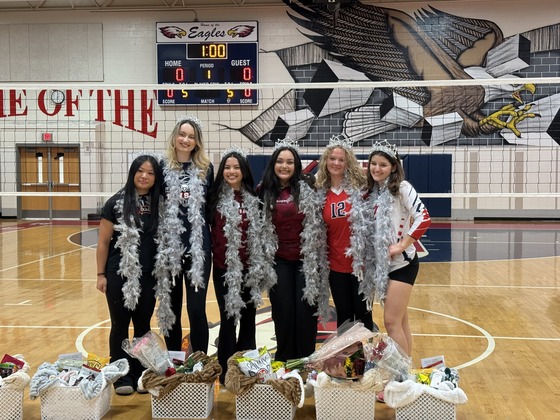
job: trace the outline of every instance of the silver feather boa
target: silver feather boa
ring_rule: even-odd
[[[165,165],[163,170],[167,191],[167,199],[165,204],[164,211],[160,211],[160,220],[156,241],[158,249],[153,273],[157,280],[155,291],[159,304],[156,310],[160,331],[164,336],[168,336],[170,328],[174,325],[176,318],[172,310],[170,296],[176,277],[181,273],[182,259],[187,247],[181,242],[181,234],[186,230],[179,216],[180,212],[180,197],[181,189],[179,177],[180,171],[174,170]],[[202,183],[198,175],[198,169],[192,167],[188,172],[189,177],[187,184],[190,194],[187,206],[188,219],[192,227],[189,244],[192,261],[191,269],[188,274],[193,285],[204,287],[203,272],[204,261],[203,238],[202,234],[204,219],[201,213],[201,206],[205,201]]]
[[[329,288],[326,231],[322,216],[322,205],[324,198],[310,187],[305,181],[299,181],[300,191],[299,207],[304,216],[303,229],[300,235],[302,260],[303,262],[302,271],[305,276],[306,284],[303,293],[303,299],[310,305],[318,307],[318,313],[325,322],[328,318]],[[263,237],[267,243],[267,253],[270,259],[270,252],[274,249],[274,255],[278,247],[278,240],[272,222],[269,220],[264,223],[268,230]],[[278,281],[275,272],[273,277],[270,277],[263,290],[269,290]]]
[[[205,215],[203,214],[202,207],[206,200],[204,192],[203,182],[200,177],[198,168],[192,167],[187,172],[189,178],[187,182],[187,186],[190,196],[187,202],[187,216],[188,220],[191,225],[191,231],[189,239],[189,243],[190,247],[187,253],[191,258],[192,262],[188,274],[191,281],[191,285],[195,287],[195,292],[200,288],[205,288],[204,275],[203,276],[204,269],[205,253],[203,249],[203,228],[205,221]]]
[[[114,208],[118,223],[113,226],[114,231],[120,232],[115,244],[115,248],[120,250],[121,257],[119,263],[119,267],[117,274],[125,278],[126,281],[122,288],[124,300],[124,304],[127,309],[132,310],[136,308],[141,291],[140,283],[140,279],[142,275],[142,268],[139,260],[140,236],[141,229],[137,227],[131,227],[136,225],[133,215],[129,215],[130,227],[125,222],[123,212],[123,204],[124,200],[121,198],[116,201]]]
[[[374,261],[373,282],[375,287],[373,296],[369,294],[365,296],[372,296],[374,301],[379,303],[383,306],[386,297],[387,287],[389,276],[389,246],[391,245],[392,231],[391,233],[392,225],[391,216],[395,198],[385,186],[377,192],[376,198],[372,193],[371,198],[375,199],[375,204],[377,208],[375,219],[373,235],[373,247],[369,249],[373,256],[368,259]],[[372,205],[369,209],[373,209]],[[367,303],[371,303],[370,299]]]
[[[180,185],[177,171],[171,170],[166,166],[164,169],[164,175],[167,187],[167,198],[164,211],[160,213],[161,218],[158,227],[158,234],[156,240],[158,250],[153,273],[157,280],[155,291],[159,304],[156,310],[156,314],[161,331],[163,335],[167,336],[170,329],[176,320],[171,305],[170,297],[174,279],[181,272],[181,261],[185,248],[181,241],[181,234],[186,230],[178,216],[179,212],[179,207]]]
[[[374,272],[375,263],[371,245],[372,232],[374,231],[374,220],[373,205],[369,202],[363,199],[361,191],[351,190],[349,197],[349,201],[351,205],[351,210],[349,216],[349,220],[351,233],[350,238],[350,245],[345,254],[353,258],[352,266],[353,274],[359,279],[359,288],[358,292],[363,296],[369,310],[371,310],[374,293]]]
[[[225,260],[227,267],[225,275],[225,280],[228,286],[228,290],[225,300],[227,317],[234,317],[236,325],[240,319],[240,312],[246,305],[241,296],[243,287],[249,287],[251,291],[251,299],[258,308],[262,303],[260,287],[260,281],[263,270],[264,261],[263,248],[260,243],[262,232],[262,218],[260,214],[258,198],[241,190],[243,206],[249,221],[247,235],[248,259],[248,266],[247,273],[244,280],[243,275],[244,268],[239,256],[239,250],[242,246],[242,233],[240,226],[242,219],[237,202],[234,197],[234,190],[225,184],[221,189],[217,211],[225,218],[224,235],[227,239]]]
[[[353,273],[359,280],[359,293],[363,295],[370,311],[374,302],[384,303],[389,273],[389,265],[388,252],[391,240],[391,213],[395,199],[385,187],[380,192],[376,189],[365,201],[359,193],[350,194],[349,199],[352,208],[349,217],[351,229],[350,246],[346,251],[346,256],[353,256]],[[375,206],[378,206],[377,215],[374,214]],[[373,244],[370,242],[373,237]]]

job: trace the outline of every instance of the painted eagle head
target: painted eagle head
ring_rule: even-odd
[[[254,31],[255,27],[256,26],[246,25],[238,25],[233,27],[227,31],[227,34],[233,38],[237,37],[238,36],[243,38],[248,36]]]
[[[166,27],[161,27],[160,30],[163,35],[168,38],[181,38],[187,35],[187,32],[183,29],[177,26],[164,26]]]

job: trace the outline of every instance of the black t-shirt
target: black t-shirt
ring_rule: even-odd
[[[141,230],[140,235],[139,260],[143,272],[151,272],[154,266],[157,247],[152,233],[146,233]],[[107,272],[114,272],[118,271],[121,258],[121,249],[116,249],[115,246],[117,239],[121,233],[115,230],[114,231],[110,244],[108,257],[105,270]],[[123,197],[123,193],[119,192],[110,198],[104,205],[102,212],[101,217],[111,222],[116,225],[119,224],[117,220],[120,216],[115,208],[117,201]],[[149,200],[149,196],[139,196],[139,216],[143,226],[149,226],[151,221]]]

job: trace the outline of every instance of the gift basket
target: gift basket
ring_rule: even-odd
[[[303,406],[305,395],[303,380],[297,370],[286,373],[284,367],[273,371],[271,357],[266,348],[237,352],[228,359],[228,369],[225,379],[225,388],[236,396],[236,419],[241,420],[258,418],[276,420],[290,420],[294,418],[297,407]]]
[[[63,355],[54,363],[46,362],[40,365],[30,383],[29,395],[32,400],[40,397],[41,405],[41,420],[94,420],[102,418],[109,411],[112,393],[111,384],[128,373],[129,365],[127,359],[120,359],[112,363],[106,364],[108,359],[103,360],[90,353],[85,361],[78,352],[70,357]]]
[[[207,418],[213,409],[214,397],[214,383],[221,373],[221,367],[217,360],[211,358],[204,353],[199,351],[191,354],[184,360],[171,359],[162,339],[156,333],[149,332],[142,337],[123,341],[123,347],[127,353],[139,360],[146,369],[138,381],[138,390],[147,390],[151,394],[152,418]]]
[[[459,377],[457,370],[452,368],[446,367],[441,356],[441,361],[436,364],[438,368],[425,368],[411,371],[411,378],[402,382],[392,381],[387,384],[384,394],[386,404],[395,409],[396,419],[401,420],[411,420],[421,418],[428,418],[436,420],[456,420],[456,405],[467,403],[467,397],[463,390],[458,387]]]
[[[360,322],[345,322],[309,357],[287,361],[286,369],[300,368],[309,371],[307,382],[314,390],[317,419],[339,419],[343,418],[362,419],[374,419],[375,409],[376,393],[382,390],[385,383],[390,380],[404,380],[408,378],[412,360],[402,352],[394,341],[388,335],[370,331]]]
[[[13,356],[5,354],[0,363],[0,420],[14,420],[23,419],[23,393],[24,389],[28,384],[30,380],[28,373],[29,369],[29,365],[25,361],[24,357],[18,354]]]

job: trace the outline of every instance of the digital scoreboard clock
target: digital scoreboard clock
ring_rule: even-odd
[[[157,46],[157,68],[158,84],[180,85],[223,84],[249,84],[258,82],[258,34],[257,21],[245,22],[200,22],[178,23],[157,23]],[[217,105],[228,104],[251,105],[258,104],[258,91],[245,86],[239,89],[199,89],[177,88],[171,86],[167,89],[158,91],[158,103],[162,105]]]

